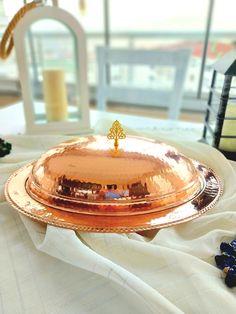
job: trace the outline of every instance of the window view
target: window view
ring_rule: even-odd
[[[191,50],[191,55],[184,85],[183,108],[186,103],[189,110],[204,110],[205,103],[208,93],[212,74],[211,65],[221,56],[235,47],[235,31],[236,27],[234,14],[235,0],[227,0],[227,4],[221,0],[204,0],[196,1],[181,0],[177,1],[169,0],[163,1],[149,0],[143,1],[127,0],[85,0],[81,1],[75,0],[68,1],[58,0],[59,6],[73,14],[79,21],[85,30],[87,38],[88,74],[91,101],[94,102],[96,98],[97,70],[97,58],[96,53],[97,47],[107,44],[112,48],[121,49],[140,49],[144,50],[157,49],[187,49]],[[134,66],[123,65],[113,65],[108,71],[110,83],[116,86],[128,85],[143,88],[161,85],[168,89],[175,73],[167,67],[146,66],[141,64]],[[19,92],[18,78],[14,51],[7,61],[0,61],[0,90]],[[0,1],[0,36],[9,20],[24,1],[18,0],[11,1]],[[33,43],[38,54],[50,51],[50,31],[49,29],[39,32]],[[55,30],[60,43],[64,43],[65,63],[70,57],[67,53],[67,35],[59,29]],[[209,37],[206,42],[207,24],[210,28]],[[204,57],[204,47],[207,51]],[[130,15],[131,10],[135,13]],[[42,35],[44,40],[42,45]]]
[[[236,27],[235,14],[236,4],[234,0],[228,0],[226,1],[220,0],[214,2],[214,9],[213,13],[211,30],[209,38],[208,48],[204,76],[203,84],[202,88],[203,92],[207,93],[209,89],[210,82],[212,74],[211,67],[212,64],[226,53],[236,48]],[[224,12],[224,14],[221,13]]]
[[[127,47],[135,49],[155,49],[166,48],[170,49],[183,48],[189,48],[192,52],[192,56],[189,67],[185,88],[186,92],[196,93],[199,78],[204,36],[205,27],[208,5],[208,1],[203,0],[196,2],[185,0],[176,1],[168,0],[161,3],[161,7],[159,1],[152,0],[142,1],[128,1],[122,0],[118,2],[114,0],[110,4],[111,45],[118,47]],[[130,16],[130,12],[134,6],[136,13]],[[120,22],[122,15],[122,24]]]
[[[0,95],[2,94],[10,100],[10,101],[16,97],[18,98],[20,94],[20,90],[18,77],[16,61],[14,51],[7,60],[2,60],[0,57]],[[12,2],[12,6],[13,7],[9,6],[9,1],[0,1],[0,39],[9,21],[9,19],[14,13],[14,7],[17,3]],[[18,1],[19,7],[15,6],[15,11],[23,4]],[[1,105],[1,100],[0,103]]]

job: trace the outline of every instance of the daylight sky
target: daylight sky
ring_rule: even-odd
[[[110,0],[110,23],[112,31],[198,31],[202,31],[205,27],[205,22],[209,0],[131,0]],[[86,13],[83,17],[79,11],[79,0],[59,0],[59,5],[78,17],[86,31],[102,31],[104,26],[103,23],[103,0],[84,0],[86,4]],[[215,0],[214,12],[212,29],[219,31],[236,31],[236,0]],[[22,4],[23,0],[4,0],[5,11],[8,16],[12,16]]]

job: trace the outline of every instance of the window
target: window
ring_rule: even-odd
[[[218,0],[214,2],[212,22],[211,30],[209,38],[207,56],[206,60],[206,64],[202,89],[203,94],[208,92],[211,79],[212,75],[211,65],[218,59],[226,53],[231,50],[236,48],[236,23],[235,16],[236,4],[235,0]]]
[[[138,1],[132,0],[127,1],[125,0],[110,0],[110,27],[111,45],[117,47],[141,48],[148,49],[158,49],[163,47],[174,48],[190,48],[192,51],[192,56],[190,64],[185,87],[185,91],[195,96],[197,92],[199,79],[204,39],[206,21],[208,5],[208,1],[202,0],[198,1],[180,0],[176,1],[170,0],[161,1],[153,0]]]
[[[166,47],[170,49],[179,47],[192,49],[192,55],[185,85],[185,97],[188,103],[196,101],[200,85],[200,95],[203,100],[203,107],[207,97],[212,73],[210,65],[222,55],[236,46],[236,25],[235,18],[236,4],[235,0],[200,0],[196,1],[182,0],[140,0],[72,0],[68,1],[58,0],[59,6],[75,15],[83,27],[87,35],[88,69],[89,84],[93,88],[96,84],[96,47],[104,45],[106,41],[113,47],[122,47],[152,49]],[[4,1],[0,1],[0,35],[9,19],[24,2],[23,0]],[[6,61],[0,61],[0,79],[17,80],[17,75],[14,54]],[[211,30],[209,38],[206,59],[203,59],[207,22],[209,15],[211,18]],[[126,72],[117,70],[110,74],[115,75],[115,79],[121,81],[127,79],[121,75]],[[201,82],[201,68],[205,61],[203,80]],[[208,13],[210,4],[214,4],[210,15]],[[61,40],[66,42],[66,38],[61,33]],[[36,47],[40,47],[40,43],[36,43]],[[81,1],[84,6],[81,11]],[[148,84],[141,79],[142,84]]]

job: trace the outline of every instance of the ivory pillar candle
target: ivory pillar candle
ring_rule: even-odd
[[[65,82],[65,74],[63,70],[59,69],[47,69],[42,71],[43,77],[43,89],[44,99],[46,107],[46,115],[48,121],[61,121],[66,120],[68,116],[68,112],[67,93]]]
[[[224,120],[224,122],[222,130],[222,135],[229,136],[236,136],[236,110],[236,104],[229,104],[226,109],[225,117],[234,117],[235,119],[235,120]],[[235,139],[231,138],[221,138],[220,140],[219,147],[220,149],[231,152],[236,152],[236,137]]]

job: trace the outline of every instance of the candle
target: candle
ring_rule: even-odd
[[[229,136],[236,136],[236,108],[236,104],[229,104],[226,109],[225,117],[230,117],[235,118],[235,120],[224,120],[222,131],[222,135]],[[219,147],[220,149],[231,152],[236,152],[236,137],[235,139],[231,138],[221,138],[220,140]]]
[[[43,77],[43,89],[44,99],[46,106],[46,115],[48,121],[62,121],[68,119],[68,113],[67,94],[65,82],[65,74],[63,70],[59,69],[47,69],[42,71]]]

